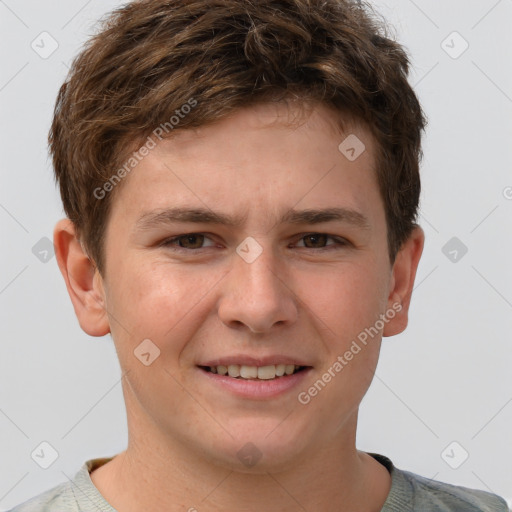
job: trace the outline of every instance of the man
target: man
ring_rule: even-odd
[[[148,0],[131,3],[115,12],[79,56],[59,94],[49,141],[66,215],[55,227],[54,240],[58,262],[82,329],[92,336],[112,335],[122,369],[129,437],[128,449],[114,457],[88,461],[75,478],[14,509],[18,511],[38,510],[295,511],[506,511],[505,501],[491,494],[435,482],[398,469],[385,456],[358,451],[355,444],[358,407],[371,382],[378,359],[381,338],[403,332],[424,239],[423,230],[415,223],[420,192],[419,163],[425,118],[407,79],[408,59],[401,46],[388,38],[361,2],[305,0]]]

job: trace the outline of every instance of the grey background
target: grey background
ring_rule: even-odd
[[[441,2],[422,0],[380,0],[372,3],[395,27],[399,39],[411,52],[413,65],[411,78],[430,121],[424,145],[421,223],[426,233],[426,246],[418,273],[409,327],[402,335],[385,339],[375,380],[361,407],[358,448],[388,455],[397,466],[442,481],[493,491],[512,501],[512,354],[510,346],[512,323],[512,229],[512,0],[448,0]],[[56,220],[63,216],[45,146],[54,100],[72,59],[94,27],[94,21],[121,2],[92,0],[44,1],[0,0],[0,65],[1,159],[0,222],[1,226],[0,323],[2,347],[0,362],[0,512],[73,476],[86,459],[113,455],[125,448],[127,437],[119,367],[110,337],[90,338],[80,330],[54,257],[43,252]],[[30,456],[43,440],[51,444],[60,455],[48,469],[42,469]],[[40,34],[45,30],[59,43],[55,53],[44,59],[31,48],[32,41],[42,46]],[[470,457],[454,470],[463,459],[465,449]],[[44,49],[51,49],[51,40],[45,39]],[[462,257],[461,242],[468,248]]]

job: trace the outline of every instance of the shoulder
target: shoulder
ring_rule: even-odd
[[[401,471],[404,481],[408,482],[412,489],[415,497],[415,507],[419,510],[423,510],[423,507],[428,507],[428,510],[443,512],[510,512],[505,500],[494,494],[480,490],[477,490],[445,483],[433,480],[405,471]]]
[[[392,479],[391,488],[387,499],[381,512],[393,512],[397,510],[405,512],[510,512],[504,499],[492,493],[441,482],[423,477],[414,473],[398,469],[388,458],[378,454],[370,454],[386,467],[390,471]]]
[[[115,512],[115,509],[112,508],[95,487],[90,477],[90,472],[111,460],[113,458],[102,458],[87,460],[72,480],[58,485],[43,493],[13,508],[8,512],[96,512],[100,511],[105,512]]]
[[[65,510],[67,512],[79,512],[78,504],[70,483],[63,483],[13,508],[10,512],[60,512]]]

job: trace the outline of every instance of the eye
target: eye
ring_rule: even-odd
[[[179,250],[194,251],[215,246],[215,242],[203,233],[188,233],[168,239],[161,243],[162,246],[170,248],[172,250]],[[312,249],[328,250],[349,245],[348,241],[342,238],[322,233],[309,233],[302,236],[296,246],[301,248]]]
[[[188,233],[190,234],[185,234],[174,237],[163,242],[162,246],[180,249],[191,250],[204,248],[203,244],[205,240],[209,240],[212,242],[209,246],[215,245],[213,241],[203,234],[201,233]]]
[[[337,237],[333,236],[323,233],[309,233],[301,237],[300,241],[304,241],[304,245],[302,247],[313,249],[321,249],[328,248],[332,246],[344,246],[348,245],[348,242],[342,238]],[[328,240],[334,241],[334,243],[328,244]]]

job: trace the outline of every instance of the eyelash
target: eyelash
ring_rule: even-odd
[[[325,236],[329,239],[334,241],[335,243],[323,247],[315,248],[301,247],[301,249],[308,249],[312,251],[320,251],[331,250],[350,245],[350,242],[343,238],[319,232],[312,232],[301,235],[299,239],[300,241],[309,236]],[[212,240],[204,233],[186,233],[161,242],[161,245],[175,251],[197,252],[213,246],[206,247],[202,247],[195,249],[190,249],[178,246],[173,246],[173,244],[184,238],[191,236],[203,235],[207,239]]]

